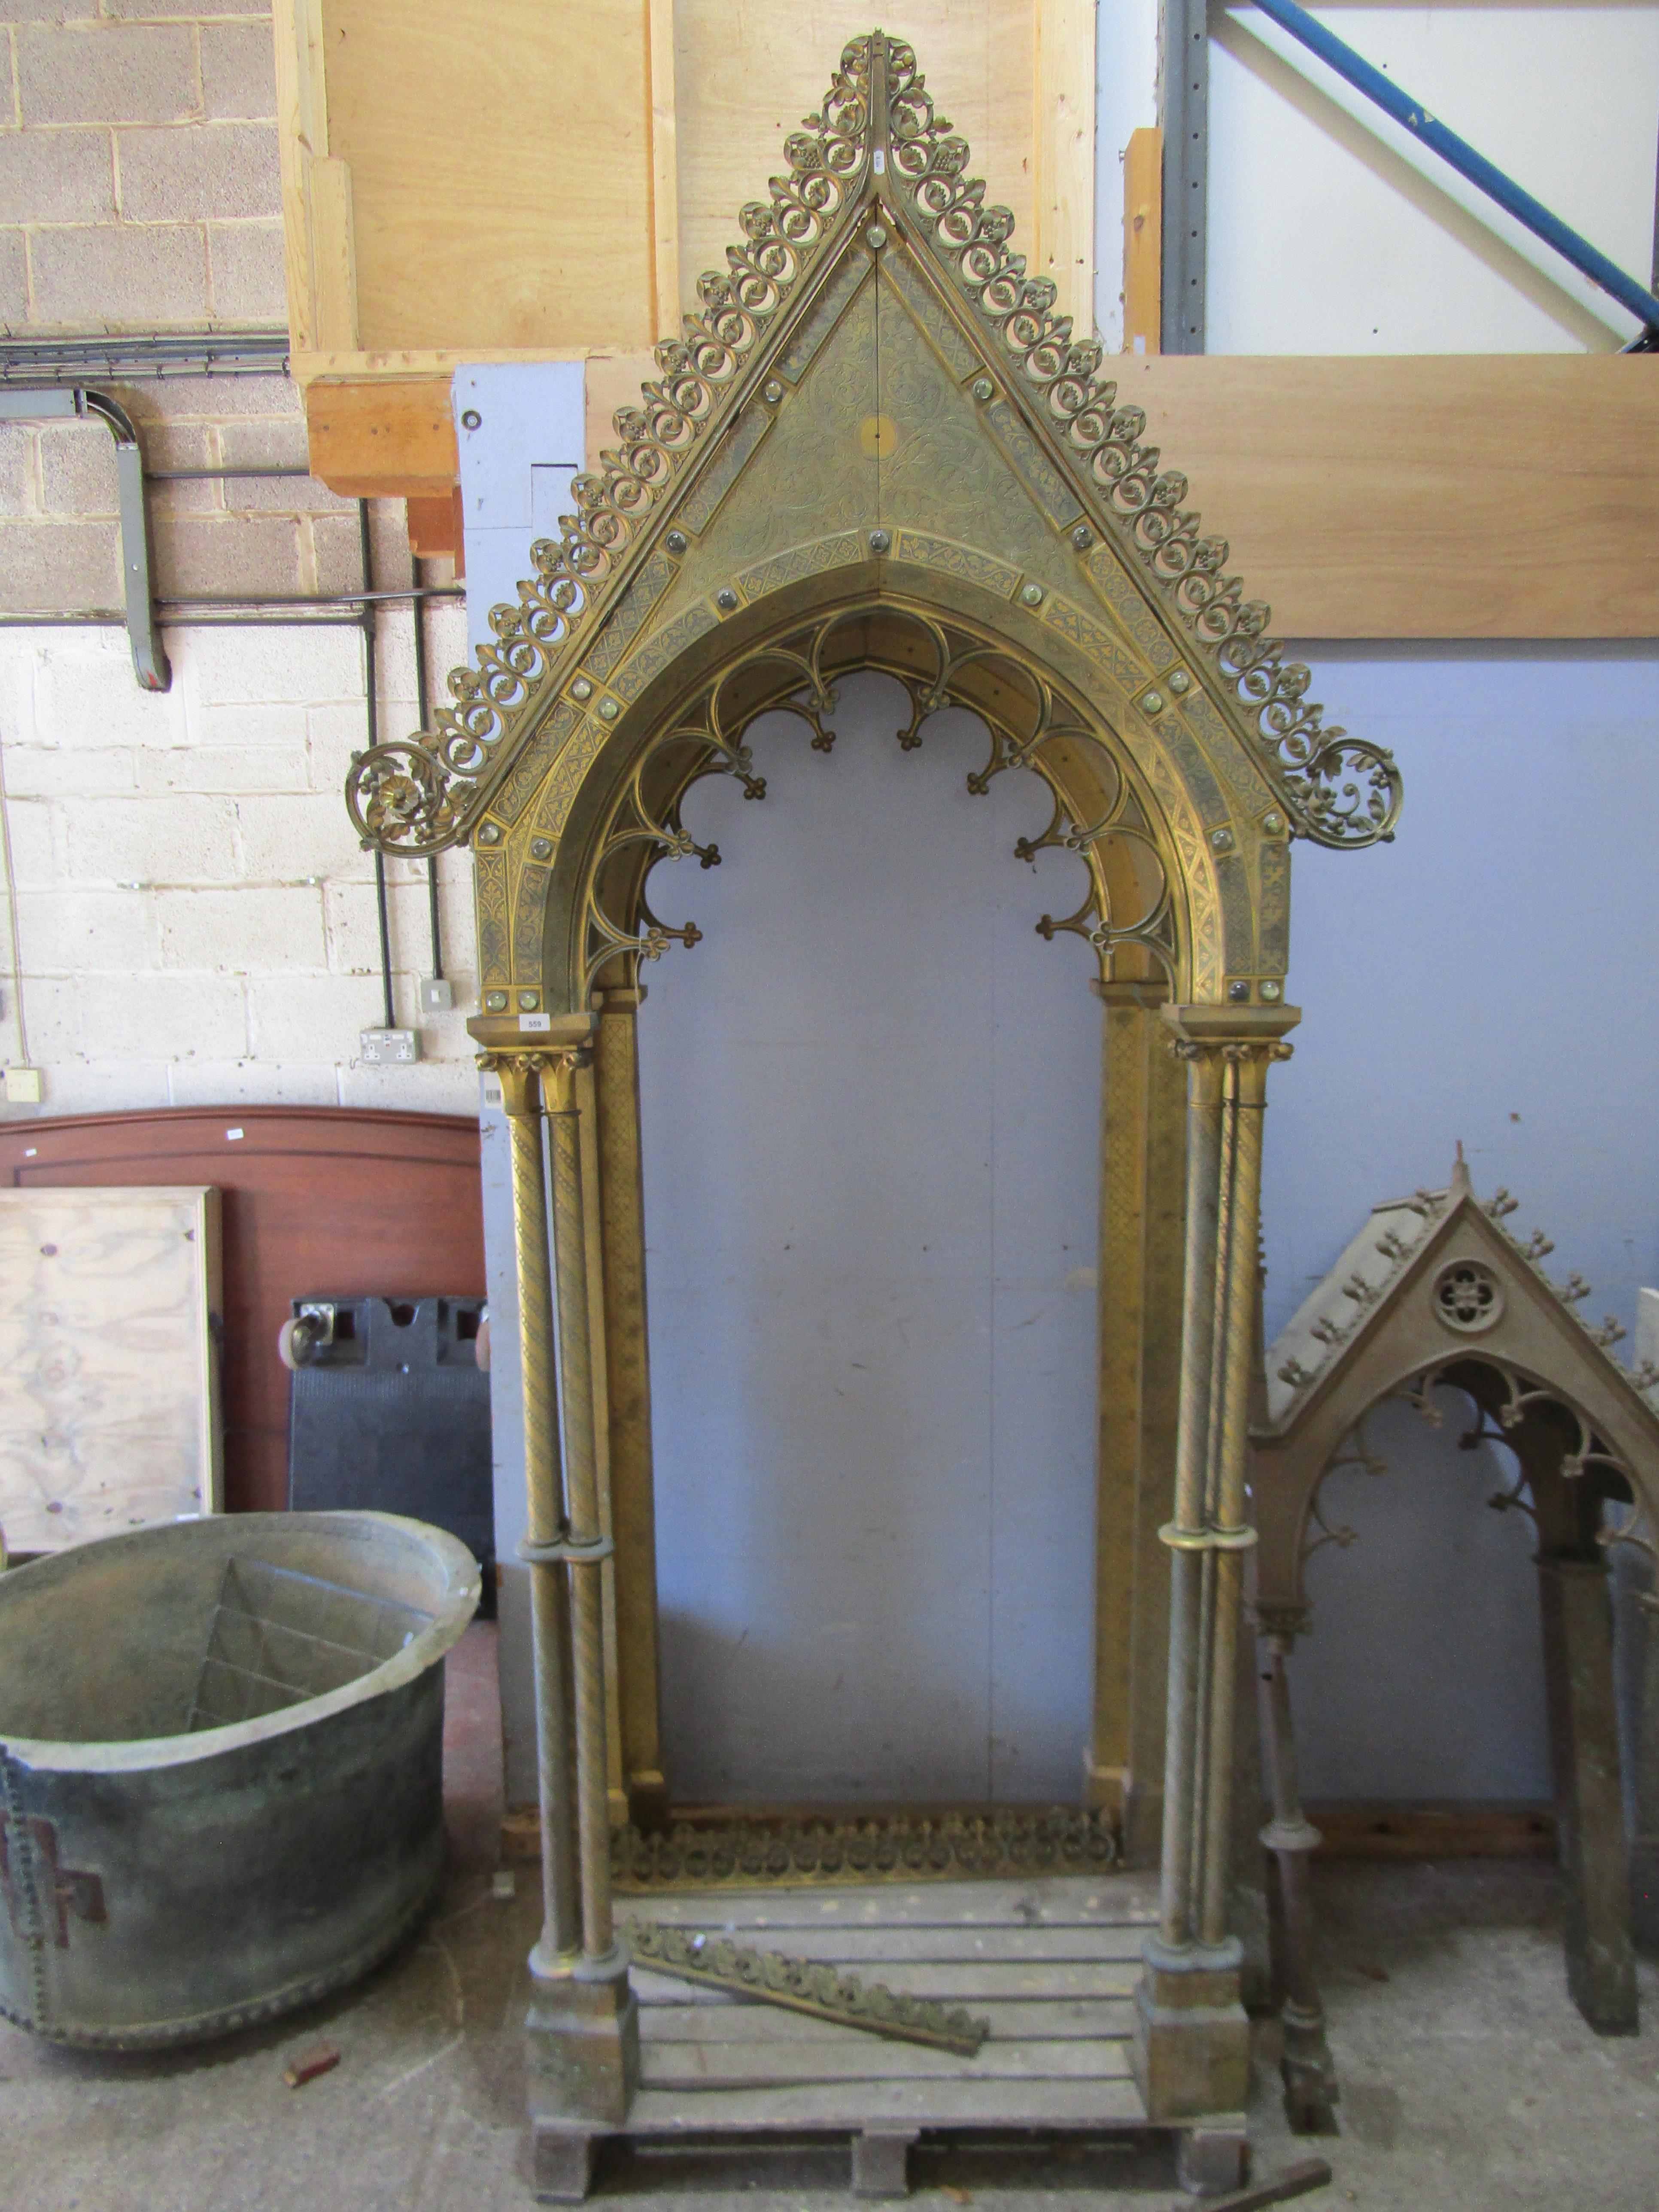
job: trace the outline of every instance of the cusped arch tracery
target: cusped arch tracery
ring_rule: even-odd
[[[799,720],[813,750],[828,753],[836,740],[828,724],[842,680],[869,670],[900,684],[910,708],[893,732],[902,751],[921,746],[928,719],[949,706],[967,708],[989,734],[986,759],[966,777],[969,791],[982,796],[1000,773],[1022,768],[1039,776],[1050,797],[1049,819],[1039,834],[1016,845],[1022,860],[1049,848],[1074,853],[1087,868],[1088,893],[1073,912],[1042,915],[1034,926],[1048,939],[1074,933],[1091,947],[1102,980],[1144,980],[1177,988],[1182,971],[1186,890],[1164,813],[1126,746],[1071,689],[988,629],[956,613],[869,593],[783,624],[726,661],[648,730],[589,837],[580,891],[581,929],[569,942],[574,1004],[598,983],[633,981],[641,961],[656,961],[672,943],[696,944],[696,925],[675,926],[652,911],[647,881],[659,861],[690,860],[708,868],[721,856],[685,829],[681,810],[686,792],[705,775],[732,775],[750,799],[764,799],[765,780],[757,775],[745,737],[760,716],[781,712]]]

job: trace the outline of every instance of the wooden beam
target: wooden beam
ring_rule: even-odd
[[[1549,1805],[1395,1802],[1309,1803],[1305,1812],[1322,1838],[1316,1854],[1322,1858],[1431,1860],[1457,1857],[1555,1856],[1557,1821]]]
[[[1659,629],[1659,363],[1644,356],[1326,357],[1124,356],[1117,370],[1119,399],[1146,410],[1147,438],[1190,480],[1190,503],[1231,545],[1230,570],[1272,608],[1274,634],[1293,639],[1565,639],[1653,637]]]
[[[351,179],[349,165],[340,158],[313,159],[309,164],[313,252],[313,318],[317,345],[326,349],[355,349],[358,343],[357,289]]]
[[[447,557],[454,562],[458,579],[465,575],[463,512],[460,489],[458,483],[447,495],[407,497],[406,517],[411,554],[419,558]]]
[[[1124,158],[1123,307],[1123,351],[1131,354],[1155,356],[1161,352],[1162,306],[1162,185],[1163,132],[1158,126],[1146,126],[1132,132]]]
[[[1056,283],[1058,312],[1071,316],[1077,336],[1086,338],[1094,333],[1096,75],[1096,11],[1092,0],[1035,0],[1036,82],[1035,131],[1036,241],[1032,265]],[[1006,189],[1000,179],[988,179],[998,196]]]
[[[451,408],[450,379],[431,379],[313,383],[305,392],[312,474],[343,496],[449,500],[459,480],[459,455]]]
[[[1249,594],[1270,605],[1276,635],[1296,640],[1653,637],[1659,627],[1659,363],[1641,356],[1333,357],[1122,356],[1115,370],[1120,400],[1145,409],[1147,439],[1185,476],[1206,531],[1225,537]],[[447,355],[311,356],[306,392],[313,471],[346,496],[443,497],[458,478]],[[587,356],[588,465],[615,440],[611,417],[653,371],[649,354],[621,349]]]
[[[317,345],[310,173],[313,161],[328,156],[327,111],[322,46],[322,0],[272,0],[286,289],[291,343],[297,349]]]
[[[679,204],[674,0],[646,0],[651,178],[651,219],[653,255],[653,310],[655,334],[659,339],[678,337],[680,326],[679,267]]]

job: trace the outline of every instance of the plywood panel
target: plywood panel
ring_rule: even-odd
[[[1148,437],[1187,477],[1206,527],[1225,535],[1250,595],[1269,602],[1279,635],[1306,638],[1570,638],[1653,636],[1659,625],[1659,375],[1644,356],[1123,359],[1116,371],[1121,398],[1146,409]]]
[[[325,0],[329,151],[351,167],[360,342],[366,348],[523,348],[647,343],[653,336],[650,99],[646,10],[635,0],[447,0],[442,7],[410,8],[402,0]]]
[[[213,1336],[221,1304],[218,1193],[207,1188],[0,1190],[0,1526],[12,1553],[44,1553],[148,1522],[216,1510],[220,1503],[219,1412]]]
[[[485,1293],[477,1122],[459,1116],[324,1108],[240,1107],[12,1121],[0,1127],[0,1184],[14,1188],[212,1182],[222,1194],[223,1234],[225,1504],[231,1510],[280,1510],[287,1501],[288,1376],[276,1353],[276,1334],[295,1296],[378,1294],[397,1298]]]
[[[737,214],[744,203],[767,199],[768,179],[786,168],[783,145],[806,115],[817,112],[847,38],[865,25],[822,0],[752,0],[736,16],[726,0],[680,0],[676,9],[676,94],[680,210],[679,268],[682,303],[693,312],[699,273],[726,268],[726,248],[738,240]],[[1036,30],[1031,0],[992,0],[970,9],[945,0],[917,0],[890,29],[914,43],[931,95],[972,148],[971,174],[987,180],[990,200],[1011,207],[1018,221],[1017,246],[1033,251]]]

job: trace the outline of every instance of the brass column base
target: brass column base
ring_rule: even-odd
[[[1239,1997],[1242,1949],[1233,1940],[1220,1945],[1167,1948],[1153,1936],[1145,1947],[1143,1978],[1136,1993],[1136,2026],[1131,2056],[1133,2071],[1150,2121],[1168,2124],[1242,2112],[1247,2104],[1249,2072],[1249,2027]]]
[[[570,1972],[550,1978],[532,1973],[532,1996],[526,2025],[528,2115],[538,2134],[597,2123],[619,2128],[626,2118],[641,2072],[638,2002],[629,1982],[627,1950],[619,1945],[605,1962],[580,1961]]]

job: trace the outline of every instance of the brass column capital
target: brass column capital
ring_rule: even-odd
[[[475,1056],[480,1072],[498,1073],[501,1082],[503,1109],[509,1116],[538,1115],[542,1112],[541,1075],[550,1055],[534,1051],[516,1052],[483,1051]]]
[[[588,1045],[576,1045],[540,1055],[542,1089],[548,1114],[571,1115],[578,1111],[574,1082],[577,1073],[592,1065],[593,1053]]]

